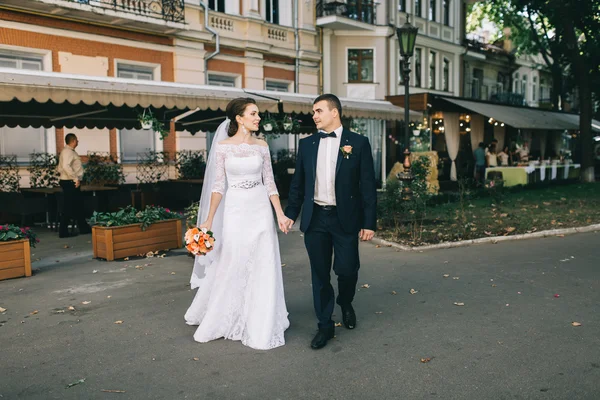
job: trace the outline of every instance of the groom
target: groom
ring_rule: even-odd
[[[311,266],[314,307],[318,321],[318,332],[310,344],[313,349],[319,349],[325,346],[328,340],[334,337],[334,323],[331,317],[334,309],[334,289],[330,282],[330,273],[334,254],[333,269],[338,279],[338,290],[337,303],[341,306],[343,323],[347,329],[355,329],[356,317],[352,304],[356,289],[360,264],[358,247],[360,239],[366,241],[373,239],[376,223],[376,186],[371,148],[367,138],[342,127],[342,106],[339,99],[333,94],[324,94],[315,99],[313,106],[313,119],[319,132],[299,141],[295,172],[291,184],[286,215],[290,220],[290,228],[303,209],[300,227],[302,231]]]

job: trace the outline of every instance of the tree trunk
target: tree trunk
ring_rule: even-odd
[[[582,182],[595,182],[595,173],[593,139],[591,126],[592,120],[592,102],[591,89],[588,78],[584,74],[579,82],[580,104],[580,136],[582,152],[581,157],[581,178]]]

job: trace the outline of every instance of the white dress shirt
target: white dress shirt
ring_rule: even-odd
[[[335,176],[337,160],[340,150],[341,137],[343,130],[343,125],[334,130],[336,137],[318,139],[320,140],[317,157],[317,166],[314,198],[314,202],[319,205],[336,205],[335,186]]]
[[[59,157],[59,161],[57,170],[60,175],[60,180],[70,180],[77,181],[82,179],[84,172],[80,158],[76,151],[69,146],[65,146],[61,152]]]

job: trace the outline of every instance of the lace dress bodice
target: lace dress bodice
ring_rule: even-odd
[[[279,195],[275,184],[271,162],[269,148],[258,144],[251,145],[245,143],[240,145],[226,144],[217,144],[215,149],[216,153],[216,165],[215,180],[212,191],[224,194],[226,188],[249,189],[257,186],[263,184],[267,190],[268,196]]]

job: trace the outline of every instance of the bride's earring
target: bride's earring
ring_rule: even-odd
[[[248,134],[247,127],[246,129],[245,125],[242,124],[242,129],[245,136],[249,135]]]

